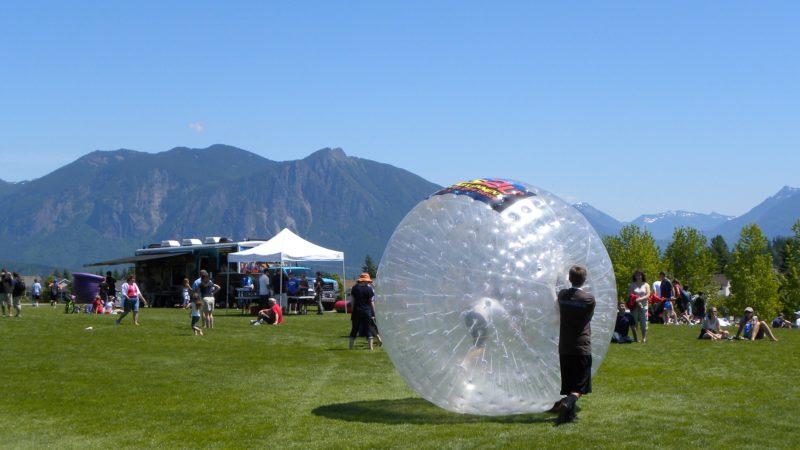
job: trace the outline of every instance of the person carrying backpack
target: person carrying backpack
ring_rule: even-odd
[[[11,272],[7,272],[4,267],[0,273],[0,306],[2,309],[2,316],[6,317],[6,307],[8,310],[8,315],[11,316],[12,310],[12,298],[13,281]]]
[[[15,317],[21,317],[21,298],[25,295],[26,289],[26,285],[24,281],[17,272],[13,272],[12,289],[13,307],[16,312]]]
[[[59,289],[59,281],[57,277],[54,277],[53,280],[52,284],[50,285],[51,303],[51,308],[55,308],[58,301],[60,287]]]

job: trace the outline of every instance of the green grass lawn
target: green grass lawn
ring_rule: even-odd
[[[482,417],[449,413],[420,399],[398,376],[384,350],[367,351],[361,338],[355,351],[347,350],[348,317],[342,314],[288,316],[285,325],[253,327],[235,311],[217,311],[216,327],[202,337],[191,335],[187,311],[168,309],[143,309],[140,327],[134,327],[130,315],[121,326],[114,326],[114,316],[65,315],[62,308],[25,308],[22,318],[0,320],[0,424],[0,448],[415,448],[743,448],[798,448],[800,330],[776,330],[780,342],[713,342],[697,340],[697,326],[652,326],[648,344],[613,345],[593,381],[594,393],[580,400],[579,422],[555,428],[553,416],[545,413],[503,417]]]

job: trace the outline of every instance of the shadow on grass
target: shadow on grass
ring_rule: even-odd
[[[527,424],[534,423],[552,423],[555,419],[555,415],[544,413],[503,416],[483,416],[453,413],[440,408],[420,398],[407,398],[405,399],[363,401],[344,403],[323,406],[313,409],[312,414],[333,419],[356,422],[391,424],[458,424],[481,423],[502,423],[506,424],[519,423]]]

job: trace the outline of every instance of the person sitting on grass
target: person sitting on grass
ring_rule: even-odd
[[[94,302],[93,303],[93,312],[96,314],[102,314],[104,311],[103,302],[99,293],[95,298]]]
[[[729,334],[726,330],[721,330],[719,318],[717,316],[717,309],[713,306],[709,311],[708,316],[704,319],[699,337],[697,338],[704,339],[719,340],[728,338]]]
[[[283,323],[283,312],[281,306],[277,304],[276,300],[273,298],[268,298],[268,307],[259,311],[258,314],[258,318],[249,322],[253,325],[262,325],[260,324],[277,325]]]
[[[767,323],[758,319],[758,317],[754,315],[754,311],[752,307],[746,307],[744,315],[740,321],[735,339],[740,339],[740,335],[743,333],[745,339],[752,341],[763,338],[766,333],[772,341],[777,341]]]
[[[623,302],[618,302],[617,310],[618,310],[615,326],[611,341],[613,343],[631,343],[637,341],[636,336],[637,332],[634,323],[634,319],[631,313],[627,311]],[[633,331],[634,338],[629,337],[629,330]]]
[[[78,307],[74,301],[75,297],[70,295],[66,296],[65,295],[66,300],[64,313],[67,314],[75,313],[79,313],[80,312],[80,308]]]
[[[784,318],[784,314],[780,312],[779,316],[772,320],[772,327],[775,328],[791,328],[793,327],[792,323]]]

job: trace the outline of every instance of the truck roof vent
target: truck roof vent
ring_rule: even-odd
[[[181,245],[179,241],[175,240],[162,240],[160,246],[163,247],[178,247]]]
[[[205,237],[203,242],[206,244],[215,244],[220,243],[221,238],[219,237]]]
[[[192,238],[188,239],[183,239],[181,243],[182,246],[184,246],[201,245],[201,241],[199,239]]]

